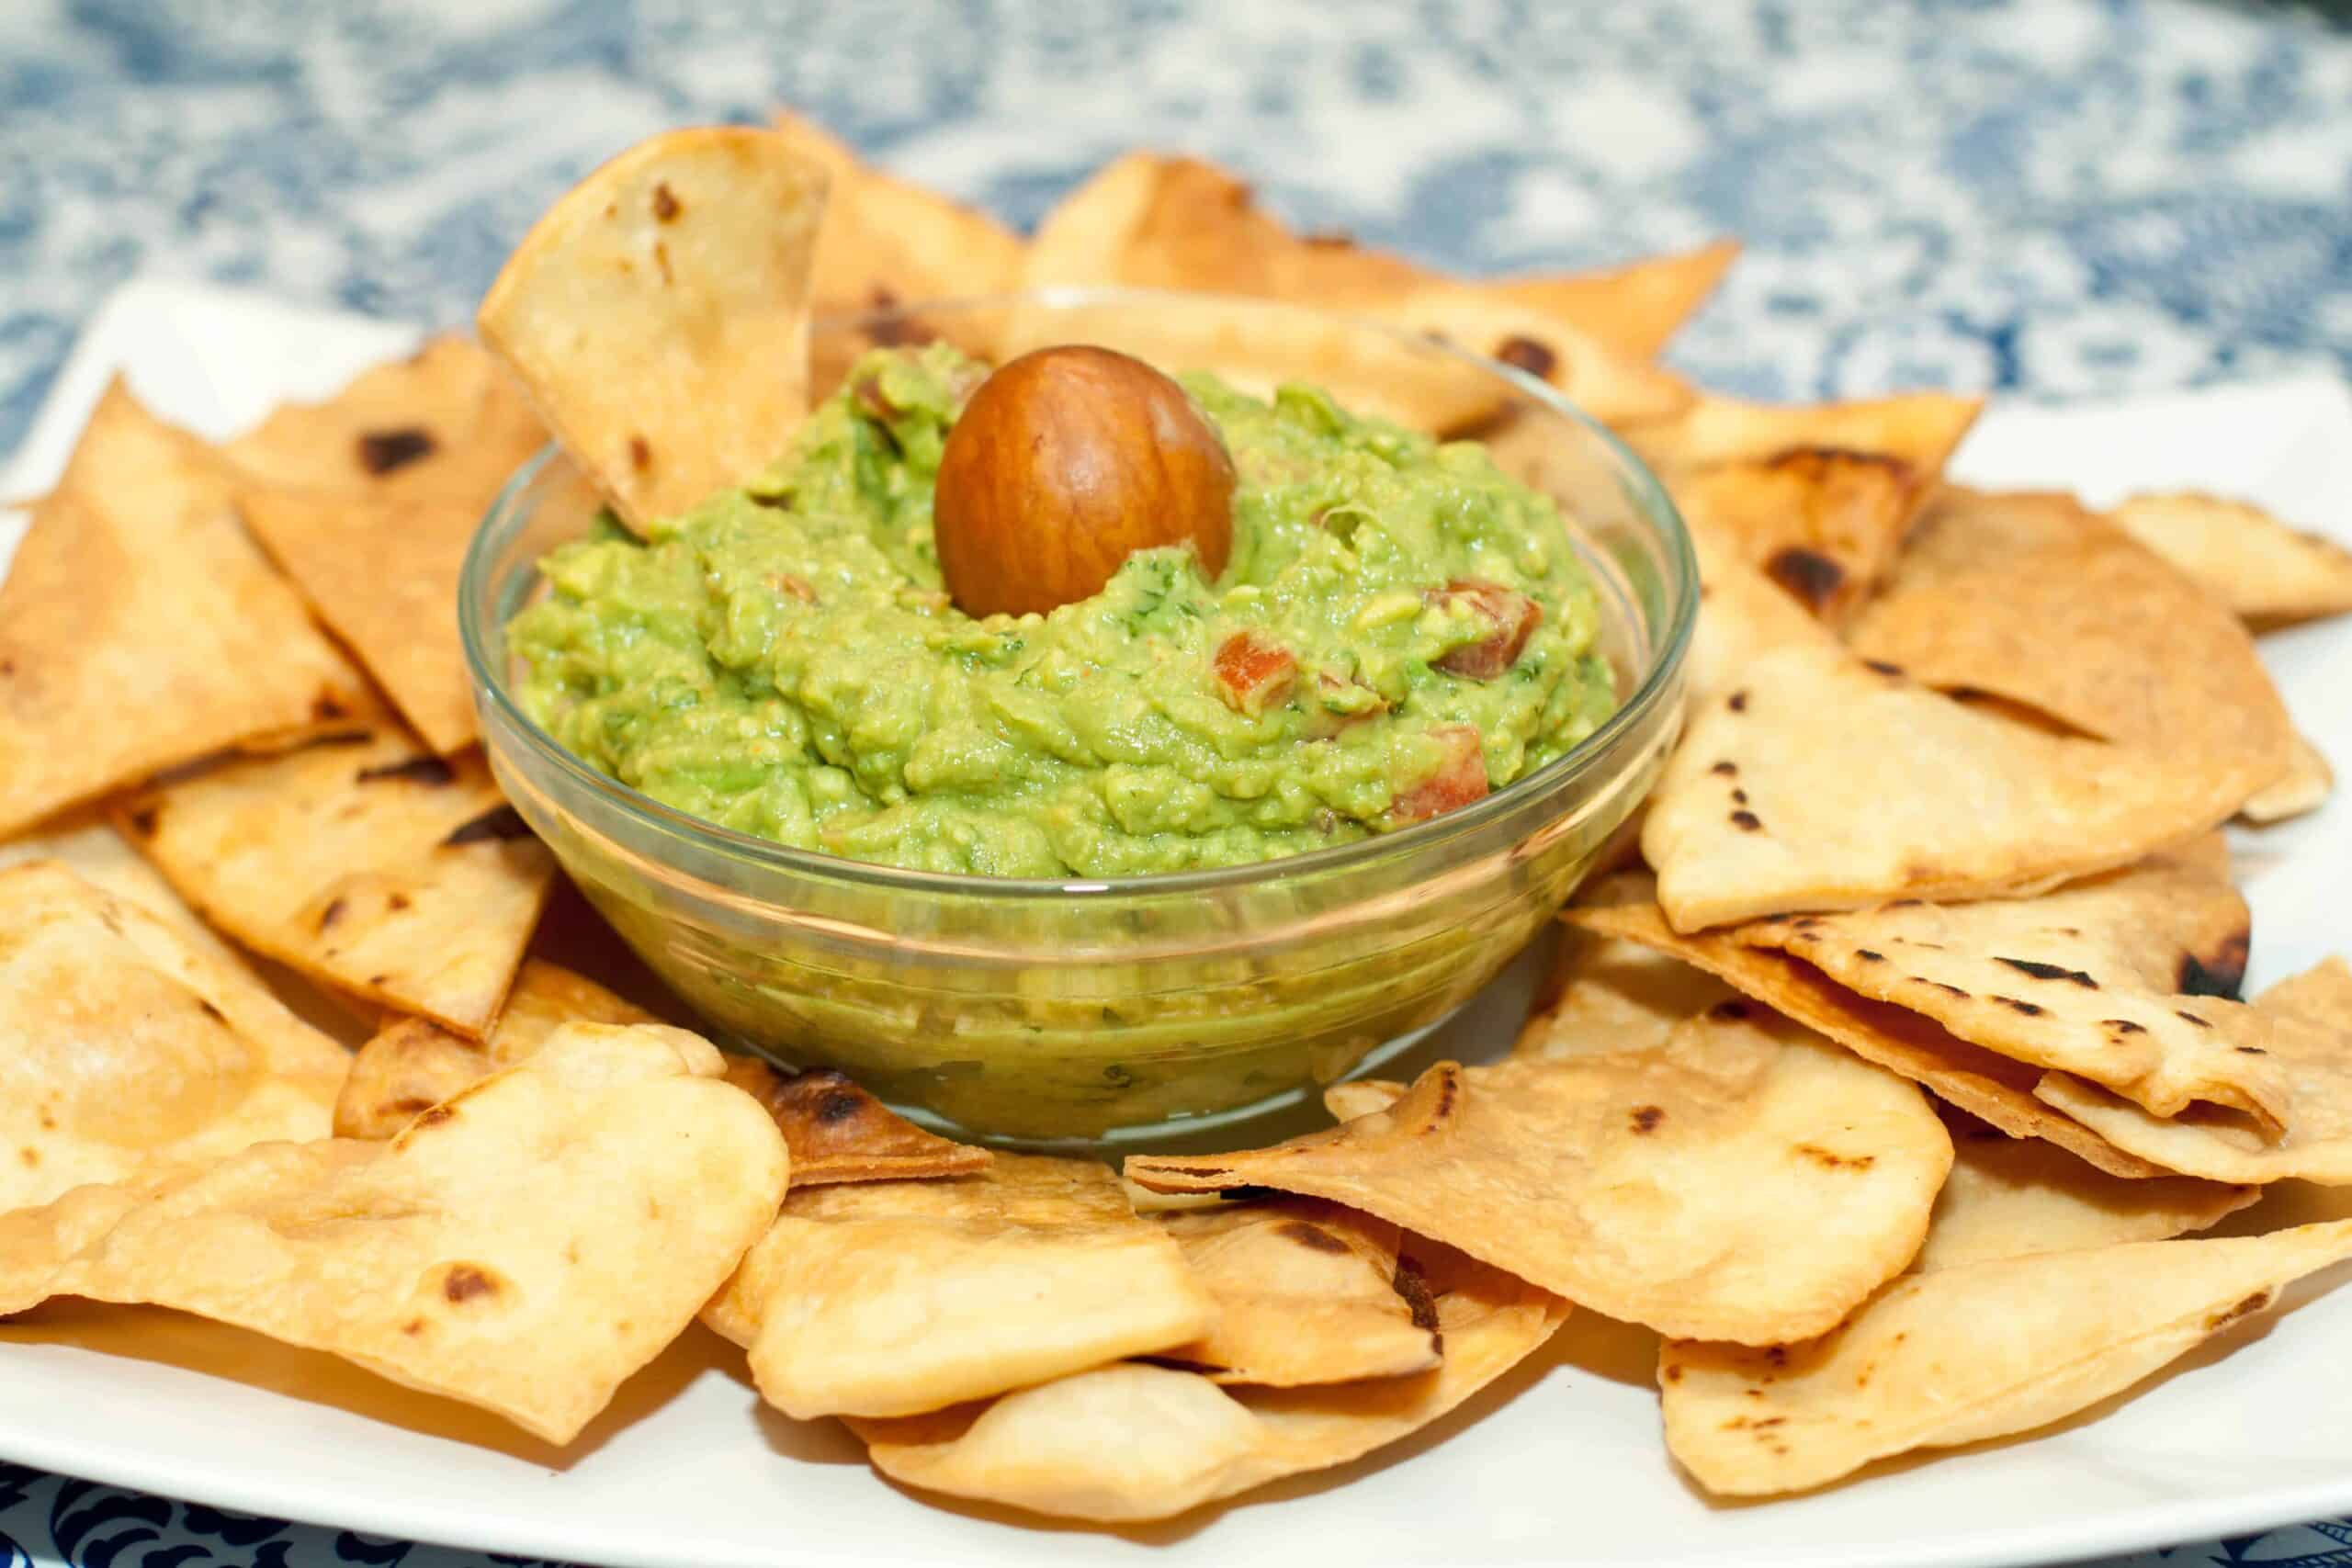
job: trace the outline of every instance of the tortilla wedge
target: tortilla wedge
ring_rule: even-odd
[[[473,1086],[390,1142],[269,1143],[192,1171],[117,1185],[82,1187],[48,1207],[0,1217],[0,1315],[57,1294],[176,1308],[345,1358],[404,1385],[480,1404],[552,1443],[573,1439],[626,1379],[673,1340],[773,1215],[786,1185],[788,1156],[768,1116],[718,1077],[719,1053],[700,1038],[674,1029],[570,1024],[527,1062]]]
[[[2256,792],[2241,807],[2239,816],[2248,822],[2265,826],[2316,811],[2332,795],[2335,781],[2333,765],[2308,736],[2298,734],[2290,769],[2272,784]]]
[[[1708,301],[1740,252],[1738,241],[1726,238],[1690,251],[1644,258],[1589,272],[1487,279],[1481,288],[1523,307],[1567,322],[1623,354],[1645,360],[1657,357],[1684,323]]]
[[[776,1122],[792,1151],[795,1189],[836,1183],[897,1180],[972,1175],[988,1168],[993,1157],[986,1148],[955,1142],[920,1127],[893,1111],[844,1074],[831,1068],[780,1069],[757,1057],[733,1056],[727,1065],[727,1080],[754,1097]]]
[[[1204,1156],[1131,1156],[1127,1178],[1155,1190],[1192,1191],[1267,1187],[1348,1204],[1446,1244],[1609,1316],[1695,1337],[1769,1344],[1822,1332],[1910,1261],[1951,1157],[1949,1139],[1918,1090],[1750,1003],[1733,1000],[1679,1024],[1661,1047],[1508,1059],[1481,1068],[1440,1063],[1387,1108],[1267,1149]]]
[[[2188,575],[2242,618],[2260,627],[2342,614],[2352,609],[2352,551],[2322,536],[2295,530],[2268,513],[2247,503],[2193,491],[2134,495],[2108,513],[2109,520]]]
[[[1939,475],[1983,409],[1983,400],[1938,392],[1915,392],[1887,398],[1804,405],[1766,405],[1706,395],[1669,420],[1648,423],[1624,431],[1624,439],[1643,459],[1662,469],[1684,469],[1733,462],[1764,462],[1794,449],[1835,450],[1898,460],[1922,475]]]
[[[1763,458],[1726,462],[1668,476],[1668,491],[1693,531],[1709,530],[1817,618],[1831,626],[1843,626],[1889,577],[1915,516],[1935,482],[1936,473],[1889,455],[1816,447],[1793,447]]]
[[[236,522],[232,478],[209,446],[149,414],[118,378],[102,396],[55,491],[39,504],[0,590],[0,835],[10,834],[61,808],[226,747],[341,721],[364,701],[365,682],[315,626],[296,593],[273,571]]]
[[[2288,1282],[2352,1255],[2352,1222],[2332,1222],[2244,1238],[2157,1241],[1996,1259],[1909,1277],[1890,1287],[1839,1330],[1812,1343],[1761,1350],[1669,1342],[1660,1355],[1666,1438],[1676,1458],[1705,1489],[1721,1495],[1755,1496],[1807,1490],[1843,1477],[1873,1460],[1916,1449],[1955,1446],[2030,1430],[2062,1419],[2139,1382],[2218,1333],[2272,1307]]]
[[[1822,647],[1784,647],[1756,660],[1730,691],[1694,714],[1651,802],[1641,838],[1645,856],[1658,871],[1659,901],[1677,930],[1690,931],[1772,914],[1859,908],[1905,897],[1947,900],[2025,894],[2126,863],[2208,830],[2233,813],[2250,789],[2245,771],[2185,766],[2168,753],[2062,736],[1963,705],[1908,680],[1900,670]]]
[[[518,374],[549,427],[629,524],[638,526],[684,511],[722,487],[759,471],[779,454],[808,407],[808,299],[826,186],[825,173],[777,132],[733,126],[671,130],[612,159],[550,208],[519,245],[484,299],[477,318],[484,343]]]
[[[187,905],[145,858],[112,826],[102,810],[93,806],[46,821],[40,830],[0,842],[0,869],[36,861],[54,861],[107,895],[136,906],[156,918],[206,958],[232,970],[243,971],[245,961]]]
[[[1731,689],[1757,659],[1775,648],[1792,646],[1828,649],[1838,646],[1834,635],[1792,597],[1743,557],[1738,541],[1724,536],[1705,514],[1693,513],[1687,520],[1701,578],[1701,607],[1686,661],[1686,681],[1690,705],[1694,708]]]
[[[1414,1376],[1288,1389],[1222,1388],[1200,1374],[1132,1364],[1099,1368],[979,1404],[894,1421],[851,1419],[876,1470],[903,1484],[998,1503],[1049,1516],[1113,1523],[1162,1518],[1291,1475],[1341,1464],[1419,1430],[1460,1404],[1544,1344],[1568,1314],[1567,1304],[1508,1275],[1432,1247],[1416,1249],[1447,1352],[1441,1367]]]
[[[401,1012],[417,1013],[470,1038],[480,1038],[495,1020],[554,874],[552,859],[500,795],[477,751],[445,760],[425,754],[398,728],[381,720],[365,735],[314,744],[277,757],[237,760],[119,801],[115,821],[188,901],[240,941],[320,981]]]
[[[1513,1047],[1512,1055],[1538,1057],[1658,1049],[1685,1020],[1739,995],[1735,987],[1677,957],[1628,940],[1570,927],[1565,933],[1554,973],[1552,999],[1531,1017]],[[1332,1097],[1352,1086],[1340,1085],[1326,1091],[1326,1105],[1343,1119],[1377,1107],[1344,1110]]]

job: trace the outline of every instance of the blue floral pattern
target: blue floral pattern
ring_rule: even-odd
[[[2143,390],[2327,364],[2352,370],[2352,61],[2341,6],[2221,6],[2191,0],[1696,0],[1549,8],[1539,0],[1424,0],[1419,4],[1148,0],[9,0],[0,28],[0,449],[21,438],[82,322],[108,291],[141,272],[194,276],[406,320],[460,321],[530,218],[601,156],[662,125],[802,107],[893,165],[1027,224],[1102,159],[1136,144],[1186,148],[1246,169],[1287,216],[1475,271],[1592,265],[1736,232],[1749,251],[1672,356],[1712,386],[1755,395],[1827,396],[1925,383],[2055,397]],[[306,1568],[513,1562],[236,1515],[0,1464],[0,1568]],[[2352,1525],[2324,1524],[2132,1559],[2132,1568],[2352,1568]]]

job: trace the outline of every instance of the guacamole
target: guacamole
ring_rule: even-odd
[[[1508,479],[1475,443],[1445,443],[1347,412],[1313,387],[1285,386],[1263,401],[1203,375],[1181,380],[1224,439],[1237,469],[1231,557],[1221,578],[1205,581],[1189,547],[1137,552],[1095,597],[1040,615],[972,619],[948,602],[933,547],[932,499],[944,439],[983,367],[945,344],[869,354],[765,476],[631,538],[616,530],[558,548],[541,564],[550,592],[511,624],[523,707],[562,745],[648,795],[712,822],[797,847],[910,868],[996,875],[1120,876],[1249,863],[1363,839],[1465,804],[1546,762],[1589,734],[1614,707],[1612,673],[1596,649],[1597,602],[1551,500]]]

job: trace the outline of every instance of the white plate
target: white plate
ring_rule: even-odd
[[[390,1388],[339,1362],[164,1314],[67,1308],[0,1330],[0,1456],[32,1465],[228,1506],[414,1539],[610,1564],[1006,1563],[1026,1568],[1145,1559],[1230,1568],[1355,1559],[1751,1568],[1980,1568],[2126,1551],[2352,1511],[2352,1291],[2319,1300],[2305,1289],[2284,1313],[2188,1359],[2142,1393],[2038,1438],[1885,1466],[1825,1494],[1762,1506],[1712,1506],[1678,1477],[1660,1447],[1648,1335],[1577,1314],[1553,1346],[1448,1422],[1363,1463],[1286,1484],[1167,1527],[1116,1533],[1027,1526],[989,1512],[917,1502],[870,1474],[854,1442],[832,1423],[794,1424],[760,1406],[731,1352],[698,1329],[623,1391],[615,1409],[568,1455],[503,1433],[491,1418]],[[2088,485],[2102,498],[2137,482],[2199,485],[2256,496],[2303,525],[2346,530],[2352,516],[2352,400],[2330,382],[2159,399],[2140,412],[2003,410],[1986,421],[1957,467],[1978,481]],[[90,400],[116,367],[165,415],[220,434],[285,395],[315,395],[413,333],[183,287],[139,287],[119,297],[92,326],[7,479],[8,494],[33,494],[52,479]],[[2334,916],[2352,859],[2352,811],[2339,802],[2316,818],[2241,840],[2256,921],[2252,982],[2265,983],[2322,956],[2340,940]],[[2352,626],[2286,633],[2265,643],[2301,722],[2342,765],[2352,764]],[[1454,1032],[1469,1049],[1498,1043],[1500,1005]]]

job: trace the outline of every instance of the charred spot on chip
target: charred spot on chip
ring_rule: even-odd
[[[495,1296],[500,1290],[496,1281],[482,1270],[471,1265],[459,1264],[451,1267],[443,1280],[443,1295],[453,1304],[481,1296]]]
[[[356,775],[356,783],[401,782],[434,786],[447,785],[455,781],[455,772],[447,761],[437,756],[424,755],[398,761],[360,769]]]
[[[155,831],[162,808],[161,803],[141,807],[129,814],[129,821],[136,832],[142,836],[153,836]]]
[[[1842,1155],[1815,1144],[1805,1143],[1795,1145],[1794,1153],[1828,1169],[1849,1169],[1859,1171],[1870,1169],[1875,1163],[1875,1155]]]
[[[2043,962],[1996,955],[1995,962],[2038,979],[2062,980],[2090,989],[2098,989],[2098,982],[2086,972]]]
[[[2024,1016],[2031,1017],[2043,1015],[2045,1010],[2039,1005],[2018,998],[1997,994],[1988,994],[1986,999],[2009,1009]]]
[[[1883,954],[1878,951],[1863,948],[1856,948],[1854,956],[1859,960],[1867,963],[1882,963],[1885,961]]]
[[[412,901],[406,894],[396,892],[390,895],[387,901],[388,908],[394,912],[404,912],[412,907]]]
[[[2240,996],[2248,955],[2251,931],[2243,929],[2232,933],[2204,959],[2194,953],[2185,953],[2180,960],[2175,988],[2178,994],[2235,999]]]
[[[422,1318],[412,1318],[401,1325],[401,1331],[404,1335],[413,1336],[422,1335],[426,1326],[426,1321]]]
[[[322,693],[312,701],[311,715],[314,722],[326,723],[338,721],[350,717],[350,713],[332,693]]]
[[[1496,347],[1494,358],[1540,379],[1548,379],[1558,366],[1557,355],[1550,346],[1535,339],[1516,334],[1506,339]]]
[[[2176,1010],[2176,1016],[2199,1029],[2211,1030],[2214,1027],[2209,1021],[2199,1015],[2184,1010]]]
[[[2120,1019],[2109,1019],[2101,1021],[2101,1026],[2119,1034],[2131,1034],[2146,1032],[2143,1026],[2132,1021]]]
[[[11,677],[17,673],[17,666],[13,659],[0,659],[0,678]]]
[[[437,1125],[453,1120],[458,1112],[449,1105],[443,1103],[427,1107],[415,1120],[413,1127],[419,1129]]]
[[[1440,1330],[1440,1321],[1435,1299],[1417,1261],[1408,1256],[1398,1256],[1392,1280],[1392,1287],[1408,1304],[1411,1321],[1416,1327],[1434,1335]]]
[[[1750,810],[1737,809],[1730,814],[1729,820],[1743,830],[1752,832],[1761,830],[1763,825],[1759,817]]]
[[[381,477],[432,455],[437,445],[430,431],[421,425],[360,433],[356,442],[358,464],[368,475]]]
[[[1670,1362],[1662,1367],[1660,1375],[1663,1382],[1671,1384],[1679,1382],[1684,1375],[1681,1364]]]
[[[2265,1055],[2268,1054],[2266,1049],[2260,1047],[2249,1045],[2239,1045],[2234,1048],[2238,1054],[2259,1055]]]
[[[1884,907],[1888,908],[1903,908],[1922,907],[1925,901],[1915,897],[1894,900]]]
[[[531,829],[512,805],[501,805],[462,824],[444,839],[443,846],[458,846],[489,840],[508,840],[528,837]]]
[[[1752,1011],[1750,1006],[1746,1000],[1735,998],[1717,1003],[1709,1010],[1709,1016],[1721,1021],[1736,1021],[1747,1019]]]
[[[1721,760],[1713,764],[1710,771],[1713,774],[1726,777],[1736,777],[1738,773],[1737,764],[1728,760]]]
[[[863,1097],[850,1089],[830,1089],[817,1099],[812,1111],[814,1119],[821,1124],[833,1125],[856,1119],[864,1108]]]
[[[1644,1135],[1651,1134],[1665,1118],[1666,1113],[1663,1108],[1656,1105],[1645,1105],[1633,1109],[1630,1119],[1632,1130],[1637,1134]]]
[[[2205,1326],[2209,1332],[2215,1331],[2262,1311],[2269,1305],[2273,1298],[2273,1292],[2266,1289],[2255,1292],[2230,1307],[2208,1317]]]
[[[1766,572],[1777,584],[1817,613],[1826,609],[1846,580],[1844,570],[1836,560],[1803,547],[1790,546],[1775,553],[1766,563]]]
[[[1924,976],[1914,975],[1906,977],[1912,982],[1931,987],[1954,998],[1964,998],[1969,997],[1970,993],[1962,988],[1944,982],[1931,980]]]
[[[673,221],[683,210],[683,207],[666,181],[657,183],[651,197],[651,210],[657,221],[665,224]]]
[[[1746,711],[1748,704],[1748,693],[1744,689],[1730,694],[1726,700],[1726,707],[1731,711],[1736,713]]]
[[[1436,1070],[1442,1074],[1437,1100],[1430,1113],[1430,1123],[1432,1127],[1447,1119],[1454,1110],[1458,1100],[1462,1079],[1461,1068],[1453,1064],[1447,1064]]]
[[[215,1022],[226,1024],[227,1021],[225,1014],[209,1000],[198,998],[198,1006],[201,1011]]]
[[[318,931],[324,931],[339,921],[346,910],[346,900],[340,897],[331,900],[320,913],[316,923]]]
[[[1749,804],[1749,797],[1744,788],[1735,788],[1731,794],[1731,797],[1735,804],[1744,806]]]
[[[632,434],[628,439],[628,447],[631,466],[640,473],[650,468],[652,457],[650,446],[643,434]]]
[[[1350,1250],[1346,1243],[1320,1227],[1304,1220],[1290,1220],[1276,1227],[1276,1234],[1283,1238],[1316,1251],[1331,1254],[1345,1254]]]
[[[1867,668],[1884,676],[1898,678],[1904,676],[1905,672],[1902,667],[1894,663],[1880,660],[1864,660],[1864,663]]]

